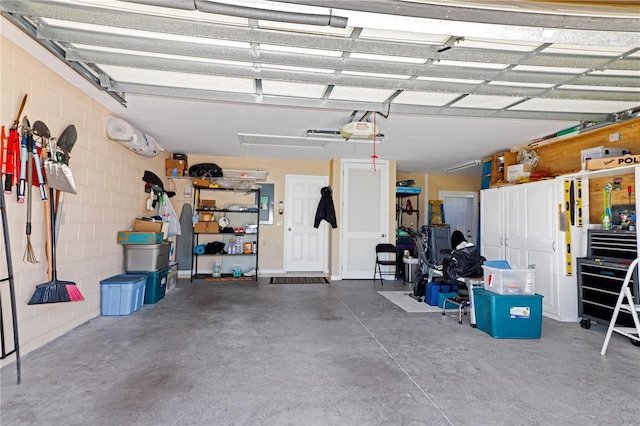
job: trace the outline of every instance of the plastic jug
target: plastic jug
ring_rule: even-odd
[[[216,261],[213,268],[212,275],[214,277],[220,277],[221,275],[221,270],[220,263]]]

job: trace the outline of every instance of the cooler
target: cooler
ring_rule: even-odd
[[[542,295],[502,295],[479,288],[474,288],[474,305],[477,328],[496,338],[527,339],[540,338],[542,321]]]

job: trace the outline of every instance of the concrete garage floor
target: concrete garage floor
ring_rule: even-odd
[[[588,331],[575,324],[560,323],[543,318],[542,339],[526,340],[497,339],[469,326],[468,317],[461,326],[454,315],[443,316],[439,313],[406,313],[375,291],[409,289],[400,282],[345,281],[328,284],[272,285],[264,277],[258,282],[212,283],[180,279],[177,288],[162,300],[125,317],[98,317],[22,358],[22,385],[15,385],[15,364],[1,370],[1,425],[467,425],[631,425],[640,422],[640,349],[616,334],[605,357],[599,354],[606,329],[596,324]]]

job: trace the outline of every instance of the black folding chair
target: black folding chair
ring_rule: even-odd
[[[376,273],[380,278],[382,286],[383,284],[383,274],[390,275],[392,272],[394,276],[394,280],[397,280],[398,275],[397,252],[395,245],[388,243],[381,243],[376,246],[376,262],[374,272],[374,282],[376,279]],[[393,272],[388,271],[388,267],[393,267]],[[382,271],[382,265],[386,268],[385,272]]]

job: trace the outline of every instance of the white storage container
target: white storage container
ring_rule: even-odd
[[[491,292],[503,295],[531,295],[535,294],[535,277],[536,273],[535,269],[503,269],[495,268],[483,265],[484,273],[484,289]]]

